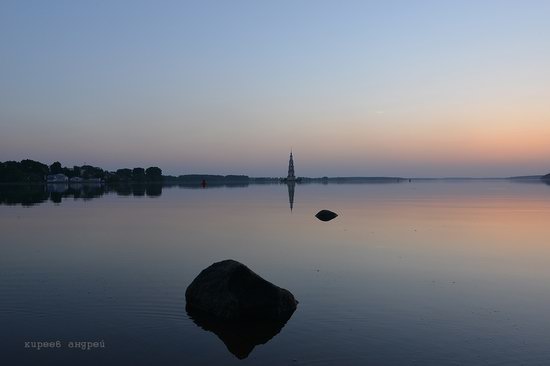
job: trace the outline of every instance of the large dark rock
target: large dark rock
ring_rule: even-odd
[[[273,337],[280,332],[295,310],[298,303],[290,292],[274,285],[257,275],[244,265],[233,260],[226,260],[212,264],[197,276],[186,290],[187,312],[191,319],[200,327],[215,334],[223,341],[230,352],[240,359],[245,359],[257,345],[266,343]]]
[[[321,210],[315,215],[319,220],[324,221],[329,221],[337,217],[338,215],[335,213],[331,211],[327,210]]]
[[[278,287],[267,281],[259,276],[244,265],[234,260],[225,260],[213,264],[201,272],[192,282],[187,289],[185,295],[188,308],[213,317],[218,320],[241,321],[269,321],[286,322],[295,310],[298,303],[289,291]]]

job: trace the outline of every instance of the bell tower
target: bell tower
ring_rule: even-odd
[[[290,155],[289,161],[288,172],[287,181],[295,181],[296,179],[294,169],[294,164],[292,151],[291,150]]]

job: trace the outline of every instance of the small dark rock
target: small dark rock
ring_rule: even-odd
[[[280,288],[262,278],[244,265],[234,260],[225,260],[213,264],[201,272],[192,282],[187,289],[185,294],[188,309],[196,310],[220,320],[243,321],[253,320],[270,321],[287,321],[296,309],[297,302],[292,294],[288,290]]]
[[[329,221],[337,217],[338,215],[335,213],[329,210],[321,210],[315,215],[319,220],[324,221]]]

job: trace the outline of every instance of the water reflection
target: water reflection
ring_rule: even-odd
[[[49,192],[46,191],[42,185],[22,185],[8,186],[4,185],[0,187],[0,204],[5,205],[15,205],[20,204],[24,206],[31,206],[45,201],[49,199]]]
[[[63,184],[29,185],[20,184],[16,185],[0,185],[0,205],[13,205],[32,206],[49,201],[59,204],[65,199],[72,198],[76,200],[89,200],[101,197],[107,194],[116,194],[122,196],[133,196],[137,197],[142,196],[157,197],[161,195],[163,186],[160,184],[125,184],[109,185],[90,183],[83,184],[81,183],[71,184],[61,183]]]
[[[249,183],[245,182],[227,182],[227,183],[212,181],[204,181],[204,185],[202,181],[197,183],[195,182],[187,182],[174,184],[170,184],[170,186],[176,186],[182,188],[196,189],[213,188],[219,188],[223,187],[232,188],[244,188],[249,186]]]
[[[289,199],[290,211],[292,211],[293,210],[294,200],[295,184],[296,186],[295,182],[289,182],[288,184],[287,182],[288,193]]]
[[[45,184],[0,184],[0,205],[12,205],[33,206],[48,201],[58,204],[64,200],[70,198],[77,200],[89,200],[101,197],[107,194],[115,194],[120,196],[147,197],[160,197],[164,188],[175,187],[187,189],[245,188],[254,185],[267,185],[263,183],[221,183],[213,182],[204,187],[200,184],[182,183],[125,183],[111,184],[89,183],[67,183]],[[296,183],[286,183],[288,193],[289,211],[293,211],[294,207]],[[531,180],[500,180],[504,182],[541,184],[550,186],[550,180],[529,179]],[[386,184],[399,183],[396,181],[376,181],[362,182],[350,181],[350,184]],[[300,185],[331,184],[342,184],[338,179],[333,182],[304,182]]]
[[[0,324],[10,332],[0,332],[1,354],[5,365],[62,364],[65,358],[79,365],[228,365],[242,363],[265,366],[298,364],[393,365],[481,365],[548,364],[550,350],[548,346],[550,294],[550,186],[545,184],[516,184],[510,181],[416,181],[399,184],[299,184],[293,214],[289,212],[288,188],[282,185],[252,185],[245,189],[172,189],[164,187],[160,198],[149,200],[141,185],[129,189],[137,195],[122,199],[109,193],[88,205],[66,201],[56,207],[48,203],[31,210],[3,204],[50,200],[50,193],[44,186],[19,186],[8,196],[0,185],[0,231],[3,235],[0,262]],[[230,256],[246,262],[275,282],[300,294],[300,310],[277,336],[278,329],[233,329],[196,318],[196,324],[185,314],[184,290],[200,270],[217,258]],[[24,341],[58,340],[106,340],[107,347],[100,351],[52,350],[32,351],[23,349]],[[328,225],[321,224],[312,216],[322,208],[331,208],[341,215]],[[91,193],[80,187],[73,193],[82,197]],[[106,186],[98,192],[115,190]]]
[[[172,187],[176,187],[188,189],[199,189],[204,188],[199,184],[170,184],[148,183],[107,184],[91,183],[57,183],[55,184],[4,184],[0,185],[0,205],[13,205],[32,206],[49,201],[58,204],[64,200],[69,198],[87,200],[101,197],[107,194],[115,194],[121,196],[146,197],[158,197],[162,195],[163,188]],[[206,188],[244,188],[249,184],[239,183],[218,184],[214,183],[210,184]]]
[[[186,307],[187,314],[193,321],[198,326],[217,335],[231,353],[239,359],[243,359],[247,358],[256,346],[264,344],[268,342],[282,330],[288,320],[281,322],[238,322],[220,321],[202,313],[190,307]]]

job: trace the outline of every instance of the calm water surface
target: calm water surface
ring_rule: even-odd
[[[290,211],[287,185],[259,185],[200,189],[168,188],[154,194],[122,195],[113,192],[90,199],[60,197],[30,206],[0,200],[0,364],[6,365],[439,365],[550,365],[550,186],[502,181],[450,182],[428,181],[396,184],[297,185],[294,190],[294,208]],[[185,311],[185,288],[202,269],[217,261],[229,258],[240,261],[268,280],[291,291],[300,302],[297,310],[281,331],[264,344],[257,345],[244,360],[236,358],[217,335],[196,325]],[[68,341],[102,341],[106,347],[86,351],[68,348]],[[61,349],[26,349],[25,341],[60,341]],[[325,207],[340,214],[334,221],[320,222],[313,215]]]

